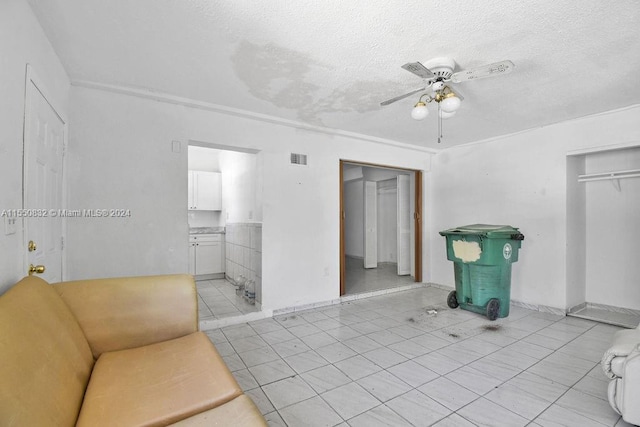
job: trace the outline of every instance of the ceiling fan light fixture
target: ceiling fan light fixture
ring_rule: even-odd
[[[416,120],[422,120],[428,116],[429,112],[426,106],[426,103],[419,101],[418,104],[417,102],[411,112],[411,117]]]
[[[453,113],[459,108],[461,104],[461,100],[452,92],[443,95],[442,101],[440,101],[440,106],[443,112],[449,113]]]
[[[428,116],[427,103],[433,102],[437,103],[438,143],[442,140],[442,120],[452,117],[459,108],[464,97],[458,92],[454,92],[448,84],[453,83],[460,83],[477,79],[498,76],[512,72],[515,66],[512,61],[506,60],[470,69],[453,72],[456,65],[452,58],[445,57],[432,59],[424,64],[417,62],[409,62],[400,67],[423,79],[424,87],[387,100],[380,103],[382,107],[420,92],[430,89],[430,93],[425,93],[421,96],[411,112],[412,119],[422,120]]]
[[[440,108],[439,115],[442,119],[447,119],[452,117],[456,114],[455,110],[454,112],[447,112],[441,109]]]

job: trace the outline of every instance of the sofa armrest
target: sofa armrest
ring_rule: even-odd
[[[96,359],[104,352],[133,348],[183,336],[198,330],[198,313],[197,294],[194,279],[189,275],[165,275],[85,280],[57,283],[53,285],[77,319],[90,345],[93,355]]]
[[[632,353],[626,358],[624,370],[624,377],[619,381],[622,381],[622,392],[621,401],[618,402],[624,421],[631,424],[640,425],[640,407],[638,404],[638,397],[640,394],[640,345],[638,345]]]
[[[626,357],[633,351],[640,342],[640,329],[636,328],[636,329],[623,330],[616,332],[611,346],[604,354],[601,363],[604,373],[608,378],[613,379],[618,376],[612,371],[612,363],[615,357]]]

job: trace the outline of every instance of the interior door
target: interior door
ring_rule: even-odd
[[[62,207],[63,182],[62,177],[65,131],[65,123],[45,97],[28,72],[25,105],[24,166],[23,198],[26,257],[26,270],[39,275],[50,283],[62,280],[62,255],[63,235],[61,211]]]
[[[410,202],[410,180],[408,175],[398,175],[397,178],[397,275],[407,275],[411,274],[411,225]]]
[[[377,268],[377,262],[378,258],[377,249],[377,184],[373,181],[365,181],[364,184],[364,262],[364,268]]]

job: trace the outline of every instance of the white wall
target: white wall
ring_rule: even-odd
[[[174,106],[85,89],[72,88],[68,158],[69,206],[75,209],[130,209],[131,218],[74,218],[68,221],[67,253],[70,279],[187,272],[188,225],[186,212],[187,202],[187,146],[185,142],[183,114]],[[172,152],[172,140],[182,140],[180,153]]]
[[[586,302],[595,303],[640,310],[640,223],[640,177],[620,180],[620,192],[615,188],[612,181],[597,181],[582,183],[586,190]],[[589,154],[585,156],[585,173],[592,173],[640,169],[640,148]]]
[[[22,207],[22,162],[24,111],[25,77],[26,65],[30,63],[38,77],[44,84],[56,110],[65,117],[67,116],[69,81],[65,71],[26,1],[20,0],[3,0],[0,4],[0,167],[0,211],[6,209],[17,209]],[[17,234],[4,235],[4,218],[0,218],[0,294],[26,274],[24,263],[24,245],[22,233],[22,222],[18,223]]]
[[[567,152],[583,148],[625,143],[631,141],[640,141],[640,107],[635,107],[554,125],[482,143],[450,148],[434,156],[432,176],[427,188],[432,197],[427,204],[432,249],[430,259],[432,281],[453,286],[453,266],[446,258],[444,238],[437,235],[438,231],[457,226],[475,223],[506,224],[518,227],[526,237],[522,245],[519,262],[512,269],[512,298],[519,301],[563,309],[567,307],[566,269],[567,261],[567,229]]]
[[[566,308],[570,309],[581,305],[586,302],[586,260],[587,242],[586,213],[586,186],[578,181],[578,176],[585,173],[585,156],[567,156],[567,198],[566,209],[567,239],[566,292]]]
[[[220,163],[220,157],[221,151],[217,149],[208,148],[200,146],[188,145],[188,169],[193,170],[213,172],[221,172]]]
[[[74,166],[70,178],[74,204],[130,208],[135,215],[128,220],[74,221],[69,227],[69,257],[73,255],[74,277],[181,272],[187,272],[187,219],[183,209],[186,204],[186,149],[181,153],[171,153],[171,140],[204,141],[260,151],[258,170],[262,177],[263,257],[263,308],[273,309],[336,299],[339,294],[339,159],[345,159],[424,170],[428,167],[430,155],[421,150],[374,143],[359,139],[308,131],[246,118],[75,86],[72,90],[72,103],[70,143]],[[291,151],[308,155],[308,166],[289,164]]]
[[[225,223],[224,218],[221,211],[203,211],[192,210],[187,213],[189,227],[224,227]]]
[[[225,214],[226,222],[231,223],[253,221],[261,221],[261,209],[257,208],[258,192],[262,190],[258,184],[259,178],[257,175],[258,170],[257,165],[257,154],[229,151],[220,151],[220,168],[222,175],[222,193],[223,207]]]
[[[362,178],[355,180],[344,182],[343,192],[345,217],[345,254],[348,256],[362,258],[364,257],[364,186]]]

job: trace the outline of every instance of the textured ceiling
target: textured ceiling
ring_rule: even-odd
[[[636,0],[541,0],[522,2],[507,0],[460,1],[318,0],[227,1],[211,0],[28,0],[73,82],[84,81],[150,90],[298,122],[433,148],[442,148],[507,134],[640,103],[640,3]],[[410,111],[419,95],[380,108],[380,101],[422,86],[421,79],[400,68],[403,63],[443,56],[455,58],[456,71],[508,59],[517,65],[513,73],[495,78],[464,82],[454,86],[466,97],[455,116],[443,122],[443,142],[438,145],[436,113],[421,122],[410,119]]]

